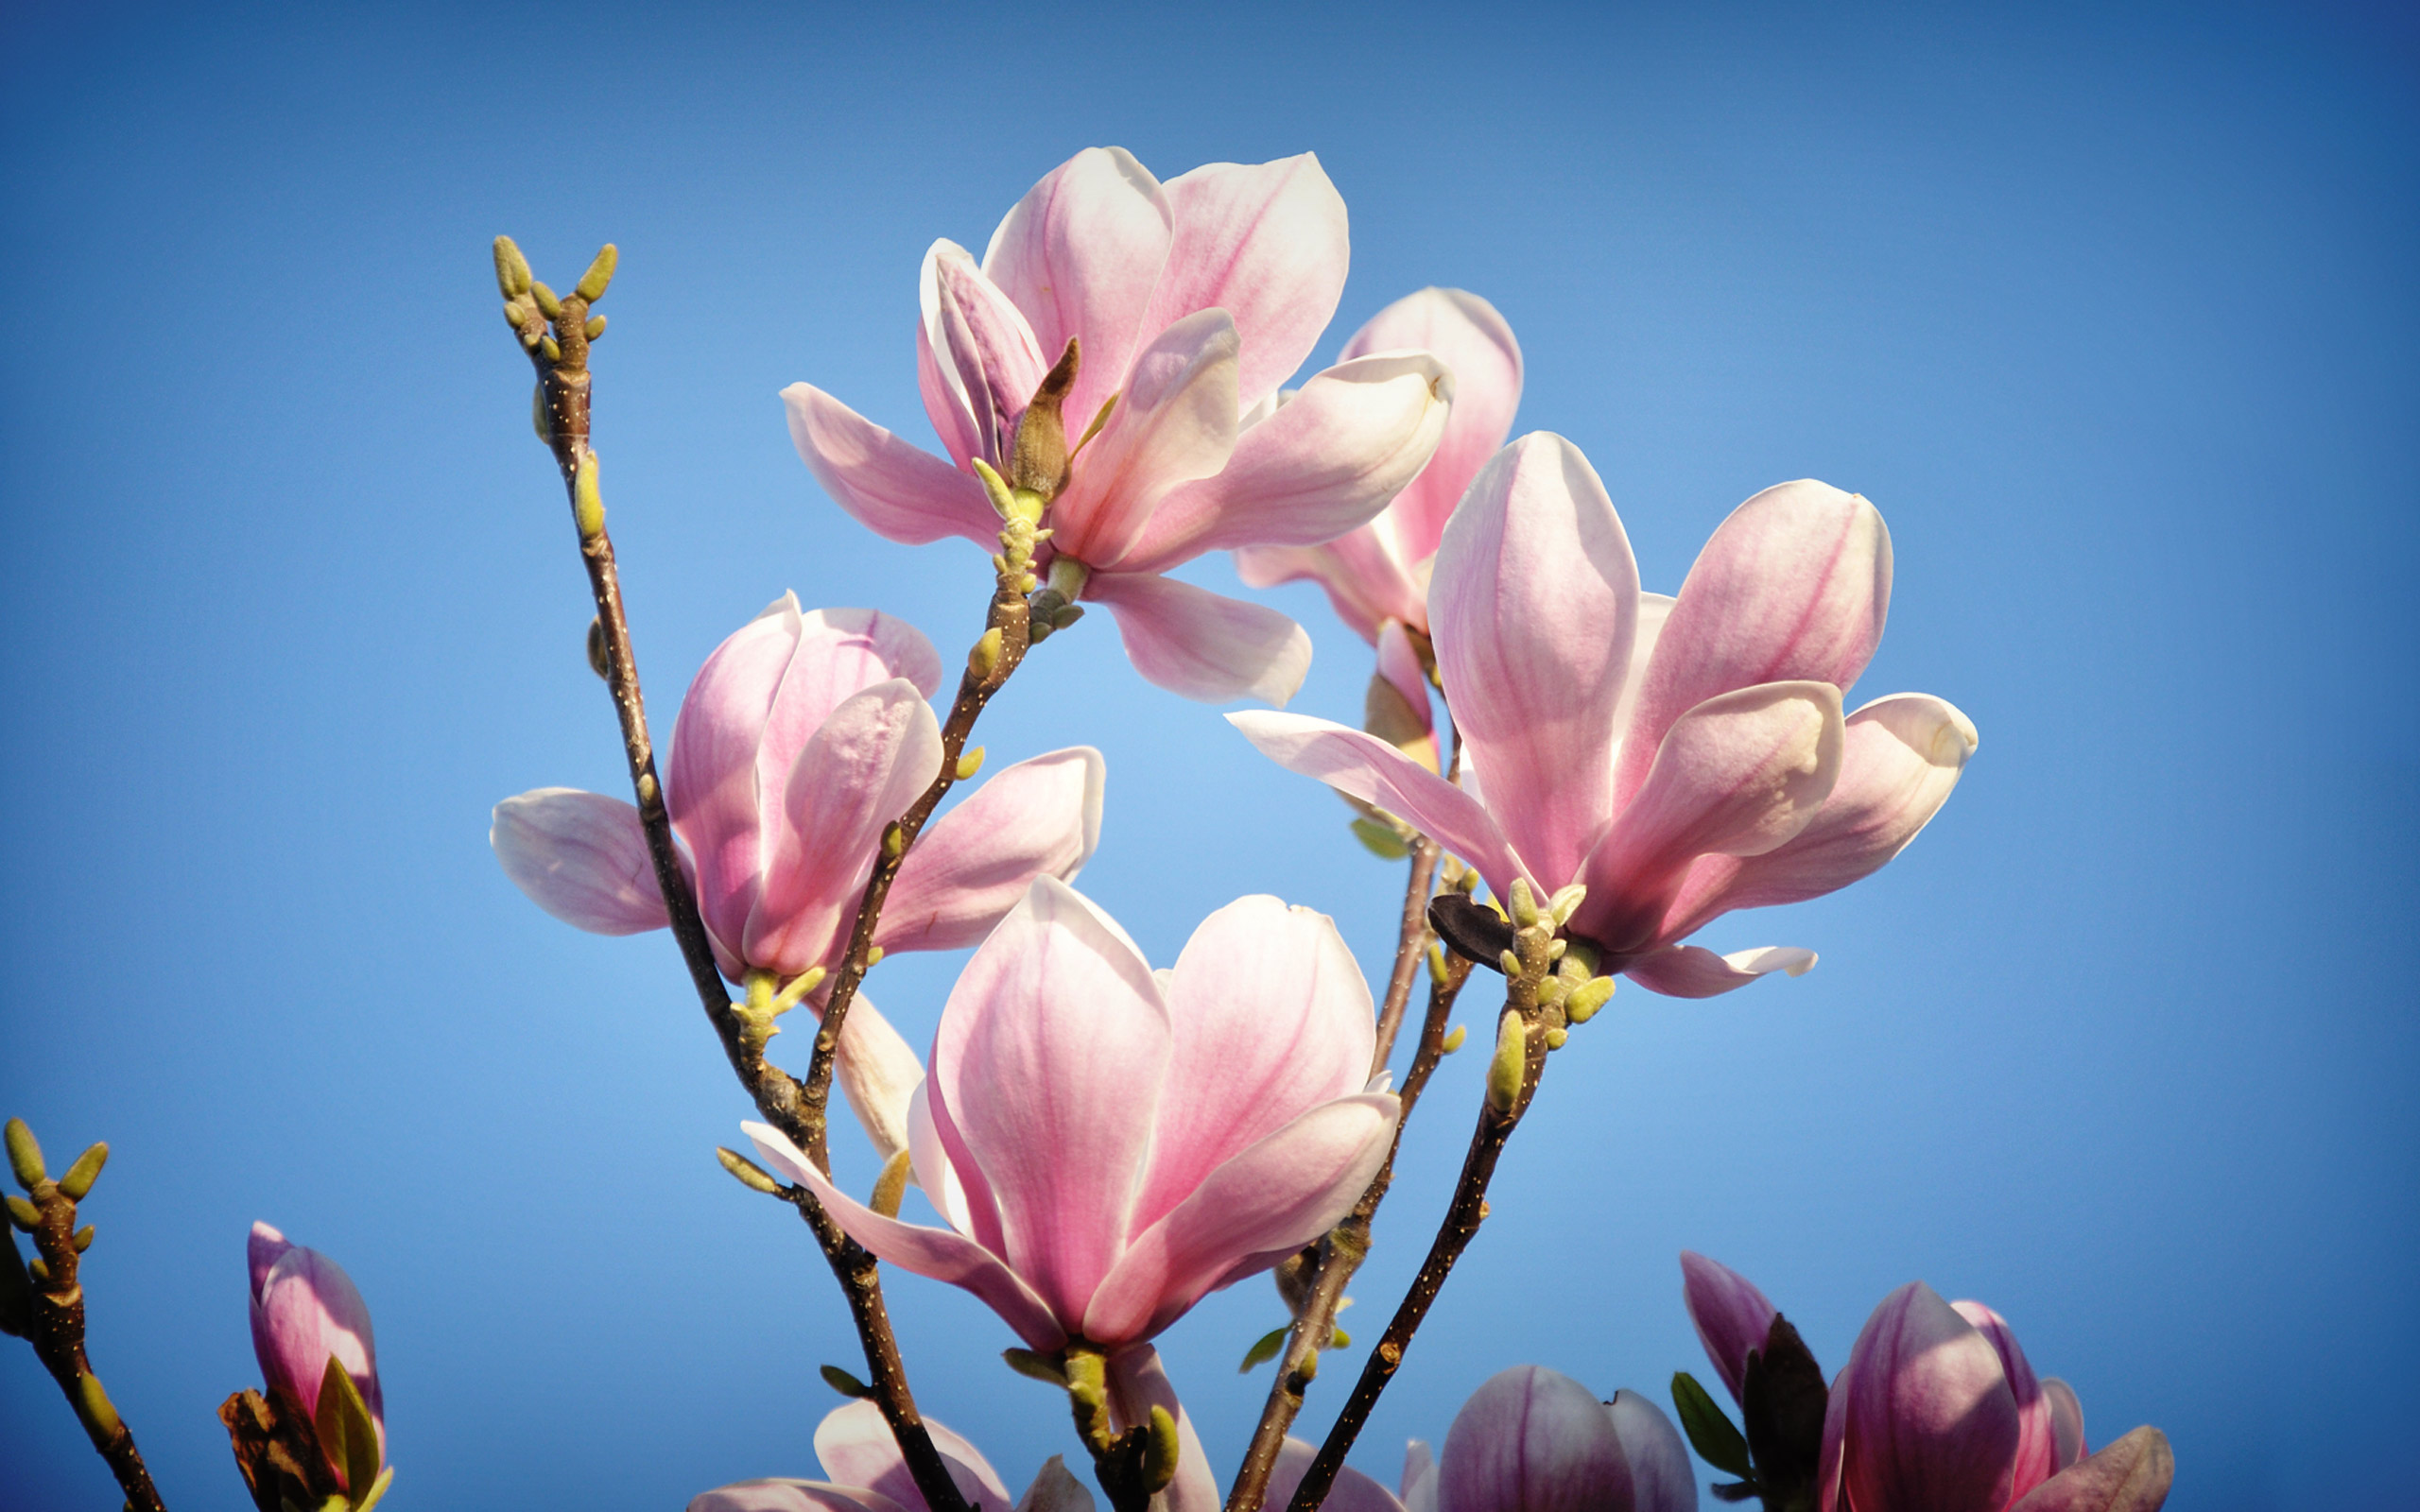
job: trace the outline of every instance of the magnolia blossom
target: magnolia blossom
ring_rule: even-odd
[[[1386,1153],[1400,1105],[1390,1091],[1365,1090],[1374,1040],[1371,993],[1329,919],[1262,895],[1237,900],[1201,923],[1169,971],[1154,972],[1127,935],[1089,900],[1045,876],[975,954],[943,1008],[925,1082],[910,1111],[910,1148],[919,1183],[952,1227],[929,1228],[885,1217],[847,1197],[771,1127],[745,1125],[767,1158],[821,1199],[844,1229],[882,1260],[976,1292],[1034,1349],[1052,1352],[1076,1340],[1109,1350],[1151,1338],[1209,1292],[1272,1265],[1333,1226],[1360,1195]]]
[[[665,799],[717,961],[735,982],[752,969],[786,977],[838,965],[884,831],[934,780],[943,750],[929,699],[942,683],[941,659],[919,630],[868,609],[803,611],[786,593],[711,654],[684,697],[675,730]],[[900,867],[873,939],[886,952],[962,948],[978,940],[1040,875],[1073,878],[1098,843],[1104,769],[1097,750],[1074,747],[1007,767],[925,829]],[[509,799],[495,808],[491,840],[508,876],[548,913],[586,930],[617,936],[668,925],[636,808],[621,799],[551,787]],[[905,1144],[907,1101],[923,1072],[912,1051],[861,995],[844,1021],[838,1071],[854,1109],[885,1158]]]
[[[765,1479],[737,1483],[702,1493],[688,1503],[688,1512],[929,1512],[878,1406],[861,1399],[827,1414],[814,1434],[815,1452],[829,1480]],[[925,1423],[959,1493],[977,1512],[1010,1512],[1014,1503],[998,1473],[971,1443],[940,1422],[927,1418]],[[1069,1479],[1073,1494],[1053,1500],[1053,1512],[1091,1512],[1092,1497]]]
[[[263,1222],[253,1224],[248,1245],[251,1339],[268,1395],[288,1397],[315,1419],[330,1358],[338,1361],[360,1393],[377,1429],[382,1461],[385,1443],[383,1407],[371,1319],[365,1303],[342,1267],[321,1253],[288,1242],[279,1230]],[[331,1458],[329,1467],[342,1482],[344,1466]]]
[[[1365,640],[1382,647],[1382,627],[1391,622],[1425,636],[1429,628],[1426,597],[1432,560],[1452,510],[1482,465],[1503,446],[1510,433],[1522,388],[1522,357],[1509,324],[1487,301],[1462,290],[1429,287],[1392,303],[1356,333],[1342,352],[1345,360],[1381,352],[1419,348],[1436,355],[1454,375],[1454,402],[1441,439],[1426,468],[1375,518],[1333,541],[1314,546],[1253,545],[1235,552],[1237,573],[1247,584],[1262,588],[1306,577],[1318,581],[1340,618]],[[1423,685],[1416,704],[1425,709],[1427,696]]]
[[[1499,896],[1522,879],[1542,898],[1576,882],[1588,890],[1567,929],[1600,951],[1602,965],[1661,993],[1700,998],[1729,990],[1774,970],[1804,972],[1813,953],[1778,947],[1723,955],[1679,942],[1725,910],[1810,899],[1869,875],[1898,852],[1939,810],[1978,742],[1973,724],[1945,701],[1914,693],[1876,699],[1843,719],[1841,698],[1878,644],[1887,607],[1892,556],[1881,517],[1865,499],[1810,480],[1770,488],[1740,506],[1713,535],[1675,600],[1641,593],[1628,540],[1597,474],[1574,445],[1536,432],[1502,451],[1479,472],[1444,532],[1427,598],[1440,678],[1461,733],[1469,786],[1456,787],[1380,738],[1309,717],[1257,712],[1228,716],[1261,750],[1285,765],[1402,816],[1473,866]]]
[[[1307,357],[1340,300],[1349,257],[1345,205],[1311,154],[1258,165],[1208,164],[1163,184],[1128,153],[1115,147],[1082,151],[1040,181],[1000,222],[980,263],[950,241],[936,242],[923,264],[918,352],[921,397],[950,460],[925,454],[804,383],[785,389],[793,441],[820,484],[851,515],[889,539],[916,544],[954,535],[990,544],[1000,527],[974,464],[1017,477],[1022,421],[1054,367],[1074,352],[1075,372],[1042,398],[1051,442],[1026,457],[1057,486],[1046,555],[1080,567],[1080,595],[1113,610],[1131,661],[1149,680],[1190,697],[1215,701],[1248,696],[1282,703],[1298,687],[1311,656],[1306,635],[1286,616],[1164,576],[1180,564],[1216,549],[1322,543],[1361,525],[1418,474],[1440,441],[1453,387],[1447,369],[1427,352],[1362,352],[1312,377],[1281,407],[1277,388]]]
[[[2037,1378],[2004,1318],[1979,1301],[1946,1302],[1919,1280],[1894,1291],[1871,1315],[1829,1393],[1823,1428],[1817,1512],[2158,1512],[2174,1469],[2166,1441],[2156,1429],[2140,1427],[2094,1453],[2087,1452],[2080,1399],[2064,1381]],[[1748,1280],[1702,1255],[1684,1252],[1685,1298],[1709,1359],[1737,1401],[1750,1350],[1764,1349],[1776,1309]]]

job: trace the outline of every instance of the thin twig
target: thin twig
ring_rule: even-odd
[[[517,248],[499,237],[496,259],[509,316],[536,369],[539,386],[536,414],[566,485],[594,599],[603,674],[615,705],[633,788],[660,893],[698,997],[739,1080],[767,1122],[821,1158],[824,1125],[822,1098],[810,1101],[799,1081],[767,1061],[728,995],[698,907],[680,866],[658,774],[590,440],[591,379],[587,365],[592,325],[589,306],[602,294],[614,264],[610,246],[575,291],[559,299],[532,281]],[[881,1294],[877,1265],[806,1193],[789,1195],[813,1232],[850,1305],[872,1379],[873,1394],[931,1512],[970,1512],[925,1427],[905,1376]],[[821,1047],[837,1031],[837,1022],[818,1036],[817,1062],[828,1096],[829,1062]],[[861,917],[851,957],[861,960],[872,925]],[[944,780],[954,773],[954,754],[943,767]]]
[[[1378,1015],[1372,1070],[1374,1075],[1387,1065],[1408,1005],[1411,987],[1429,937],[1426,919],[1427,903],[1434,888],[1441,850],[1435,842],[1424,834],[1414,842],[1400,926],[1398,948],[1387,992]]]
[[[1518,971],[1508,977],[1506,1005],[1499,1020],[1498,1057],[1508,1044],[1518,1056],[1517,1076],[1499,1085],[1496,1063],[1492,1063],[1488,1090],[1448,1211],[1419,1271],[1380,1340],[1368,1358],[1352,1393],[1296,1490],[1288,1512],[1317,1512],[1345,1457],[1456,1263],[1488,1214],[1485,1194],[1501,1152],[1535,1095],[1547,1053],[1546,1011],[1538,1005],[1539,989],[1554,968],[1551,926],[1531,926],[1515,932]]]

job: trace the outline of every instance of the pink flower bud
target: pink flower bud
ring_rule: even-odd
[[[316,1419],[322,1382],[331,1356],[339,1361],[357,1387],[377,1427],[383,1462],[384,1437],[383,1407],[370,1314],[357,1290],[338,1263],[315,1250],[291,1244],[275,1228],[256,1221],[250,1235],[251,1324],[256,1355],[268,1394],[284,1393]]]

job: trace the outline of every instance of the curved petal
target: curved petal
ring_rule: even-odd
[[[1067,1470],[1063,1455],[1051,1455],[1044,1464],[1018,1503],[1016,1512],[1096,1512],[1096,1502],[1091,1493]]]
[[[1597,475],[1578,448],[1560,437],[1540,431],[1514,441],[1483,468],[1443,534],[1429,593],[1430,620],[1441,678],[1466,747],[1485,776],[1491,807],[1516,850],[1550,890],[1573,881],[1613,811],[1609,789],[1614,726],[1635,630],[1638,591],[1635,564],[1619,521]]]
[[[1414,481],[1403,490],[1389,508],[1406,556],[1415,561],[1435,553],[1446,522],[1473,477],[1508,438],[1522,389],[1523,367],[1519,347],[1508,323],[1489,301],[1466,291],[1431,286],[1401,299],[1379,312],[1344,345],[1340,361],[1387,351],[1418,350],[1433,353],[1451,372],[1454,384],[1453,407],[1433,458]]]
[[[1205,310],[1162,331],[1137,354],[1130,380],[1102,429],[1073,461],[1067,487],[1050,506],[1047,521],[1055,549],[1097,569],[1117,569],[1143,536],[1161,502],[1179,485],[1215,476],[1226,466],[1236,446],[1238,417],[1235,387],[1238,343],[1233,323],[1222,310]]]
[[[1055,358],[1071,337],[1080,341],[1080,370],[1064,406],[1071,434],[1080,433],[1104,401],[1123,387],[1130,362],[1142,340],[1167,322],[1145,326],[1143,317],[1168,254],[1172,213],[1161,184],[1128,151],[1115,146],[1082,150],[1039,181],[1000,222],[986,249],[982,270],[1025,313],[1041,351]]]
[[[935,352],[935,374],[954,404],[933,421],[940,432],[944,418],[962,413],[971,421],[971,452],[954,455],[961,467],[977,455],[998,466],[1013,441],[1015,422],[1028,405],[1048,365],[1027,321],[1007,295],[983,275],[971,256],[955,243],[942,238],[929,248],[919,274],[924,349]]]
[[[1322,371],[1270,418],[1240,432],[1226,466],[1216,474],[1170,491],[1120,565],[1130,570],[1162,570],[1211,550],[1258,544],[1308,545],[1328,541],[1368,522],[1423,470],[1444,429],[1454,395],[1451,376],[1433,355],[1414,352],[1363,357]]]
[[[2072,1466],[2018,1501],[2009,1512],[2157,1512],[2164,1504],[2174,1472],[2173,1455],[2163,1433],[2145,1425],[2131,1432],[2089,1458]]]
[[[1140,1173],[1148,1157],[1172,1043],[1168,1014],[1140,952],[1094,904],[1054,878],[1044,876],[977,950],[948,998],[934,1047],[930,1098],[944,1145],[962,1181],[973,1166],[996,1203],[1006,1258],[1065,1321],[1079,1319],[1125,1246]]]
[[[825,1472],[840,1483],[868,1488],[914,1512],[926,1506],[878,1404],[861,1398],[833,1410],[818,1425],[813,1439],[816,1454]],[[975,1446],[943,1424],[927,1418],[924,1422],[959,1493],[979,1512],[1010,1512],[1013,1503],[1002,1479]]]
[[[372,1322],[367,1306],[343,1268],[327,1256],[302,1246],[290,1246],[279,1254],[263,1280],[250,1315],[256,1356],[268,1387],[285,1389],[315,1418],[327,1364],[333,1358],[339,1361],[359,1390],[384,1442],[383,1407]]]
[[[1422,1439],[1411,1439],[1407,1442],[1405,1464],[1400,1482],[1402,1503],[1408,1512],[1437,1512],[1437,1488],[1438,1469],[1429,1442]]]
[[[1004,768],[924,832],[902,863],[881,916],[874,939],[886,952],[955,949],[976,945],[1024,895],[1035,876],[1047,874],[1071,883],[1098,845],[1106,767],[1098,750],[1081,746],[1046,754]]]
[[[1630,1512],[1634,1505],[1629,1467],[1614,1419],[1594,1395],[1577,1381],[1537,1366],[1520,1366],[1499,1372],[1478,1386],[1455,1418],[1443,1452],[1439,1483],[1439,1512]]]
[[[2003,1372],[2016,1404],[2020,1430],[2011,1473],[2010,1496],[2021,1496],[2047,1480],[2059,1469],[2054,1402],[2045,1392],[2005,1319],[1985,1304],[1970,1300],[1954,1301],[1951,1307],[1987,1338],[2000,1358]]]
[[[283,1255],[296,1246],[276,1228],[265,1222],[256,1220],[248,1236],[247,1253],[251,1297],[256,1303],[270,1272]]]
[[[1615,725],[1616,734],[1615,761],[1617,766],[1622,739],[1637,703],[1639,688],[1676,600],[1669,596],[1642,591],[1639,594],[1635,631]]]
[[[937,1211],[960,1233],[981,1240],[969,1208],[966,1191],[948,1157],[930,1108],[929,1078],[919,1082],[909,1097],[907,1121],[908,1144],[911,1154],[911,1176]],[[994,1214],[986,1231],[996,1238],[998,1224]]]
[[[774,1478],[738,1482],[701,1493],[687,1503],[686,1512],[923,1512],[925,1504],[920,1498],[908,1508],[866,1487],[796,1479]]]
[[[2064,1469],[2083,1457],[2085,1451],[2083,1417],[2080,1400],[2068,1383],[2057,1378],[2045,1378],[2041,1383],[2045,1395],[2050,1401],[2057,1468]]]
[[[778,1130],[760,1123],[745,1122],[740,1125],[763,1159],[781,1175],[813,1193],[845,1232],[877,1258],[930,1279],[945,1281],[973,1293],[994,1310],[1028,1347],[1046,1353],[1065,1347],[1066,1335],[1042,1298],[997,1256],[961,1234],[885,1218],[844,1194]]]
[[[1192,934],[1164,988],[1173,1033],[1173,1047],[1149,1168],[1133,1219],[1137,1229],[1155,1222],[1203,1183],[1212,1170],[1317,1105],[1358,1091],[1369,1079],[1374,1044],[1374,1001],[1357,964],[1328,916],[1262,894],[1237,900],[1209,916]]]
[[[1233,554],[1238,576],[1248,587],[1267,588],[1309,577],[1320,583],[1338,616],[1363,640],[1374,643],[1381,625],[1391,618],[1426,631],[1426,576],[1415,578],[1392,545],[1391,528],[1384,516],[1318,547],[1253,546],[1239,548]]]
[[[1685,1305],[1706,1355],[1736,1401],[1739,1401],[1748,1352],[1765,1349],[1778,1309],[1748,1279],[1702,1254],[1685,1249],[1680,1255]]]
[[[916,545],[955,535],[986,544],[995,540],[1000,524],[980,484],[975,478],[868,421],[820,389],[800,382],[782,391],[794,445],[818,483],[845,512],[888,540]]]
[[[1661,943],[1662,925],[1696,858],[1703,854],[1755,855],[1771,850],[1804,830],[1834,789],[1841,765],[1845,735],[1837,689],[1826,683],[1784,681],[1712,697],[1671,725],[1647,781],[1586,859],[1588,894],[1571,921],[1573,931],[1616,953],[1640,952]],[[1485,768],[1490,783],[1498,781],[1492,765]]]
[[[1673,945],[1647,954],[1621,966],[1621,972],[1643,987],[1663,995],[1693,999],[1710,997],[1736,989],[1777,971],[1793,977],[1803,975],[1818,962],[1815,952],[1794,947],[1764,947],[1720,955],[1698,946]]]
[[[636,808],[627,802],[569,788],[543,788],[512,797],[494,806],[490,842],[508,878],[540,907],[557,919],[594,933],[621,936],[666,927],[669,920]]]
[[[2011,1468],[2020,1433],[2015,1403],[1992,1344],[1920,1280],[1893,1291],[1869,1318],[1831,1395],[1840,1411],[1826,1416],[1824,1453],[1827,1483],[1837,1447],[1839,1493],[1853,1507],[1992,1511],[2008,1503]],[[1828,1492],[1818,1504],[1838,1505]]]
[[[1607,1405],[1630,1469],[1634,1505],[1637,1512],[1696,1512],[1698,1502],[1696,1480],[1689,1453],[1676,1427],[1654,1402],[1636,1391],[1622,1389]]]
[[[1348,1465],[1340,1468],[1322,1506],[1327,1512],[1406,1512],[1406,1504],[1377,1482]],[[1284,1512],[1317,1454],[1315,1446],[1289,1435],[1283,1441],[1268,1481],[1262,1507]]]
[[[928,638],[909,622],[873,609],[826,607],[799,614],[797,644],[787,671],[782,678],[765,730],[758,768],[766,792],[778,791],[800,749],[838,707],[849,697],[892,678],[904,679],[928,700],[940,690],[942,673],[941,659]]]
[[[1645,779],[1657,743],[1675,720],[1709,697],[1757,684],[1799,680],[1828,682],[1844,691],[1856,681],[1881,638],[1893,570],[1889,535],[1878,512],[1864,499],[1810,479],[1767,489],[1738,507],[1715,533],[1693,565],[1646,677],[1616,780],[1616,800],[1626,801]]]
[[[1167,1377],[1155,1349],[1146,1344],[1113,1352],[1108,1362],[1107,1382],[1113,1427],[1120,1431],[1144,1424],[1153,1405],[1167,1410],[1176,1421],[1180,1456],[1171,1484],[1151,1501],[1156,1512],[1219,1512],[1221,1502],[1215,1475],[1192,1420]]]
[[[1201,310],[1216,307],[1230,311],[1245,343],[1238,395],[1246,408],[1276,390],[1306,359],[1340,301],[1350,260],[1347,208],[1313,153],[1259,164],[1210,163],[1179,176],[1164,186],[1172,215],[1173,241],[1141,328],[1153,332]]]
[[[1390,620],[1381,627],[1376,645],[1376,670],[1365,702],[1365,729],[1403,749],[1433,770],[1438,765],[1431,688],[1427,673],[1404,624]]]
[[[728,952],[739,953],[760,890],[767,848],[762,799],[787,775],[786,765],[766,773],[762,760],[766,730],[805,629],[795,596],[786,593],[711,652],[683,696],[674,731],[666,795],[670,821],[694,859],[698,904],[707,929]]]
[[[1209,1291],[1249,1273],[1236,1263],[1248,1256],[1264,1256],[1270,1264],[1326,1231],[1357,1203],[1386,1157],[1401,1105],[1392,1093],[1362,1093],[1313,1108],[1218,1167],[1185,1198],[1134,1240],[1093,1297],[1080,1330],[1087,1338],[1113,1343],[1148,1338],[1174,1321]]]
[[[1266,756],[1292,771],[1320,780],[1339,791],[1398,815],[1476,868],[1499,896],[1509,893],[1512,881],[1527,874],[1492,814],[1471,795],[1373,735],[1309,716],[1253,711],[1230,714],[1226,718]]]
[[[858,900],[885,827],[906,810],[934,779],[942,754],[938,724],[923,696],[906,679],[891,679],[849,697],[817,730],[787,774],[782,800],[785,822],[775,827],[759,900],[750,917],[742,954],[750,964],[791,974],[823,962],[838,944]]]
[[[878,1159],[885,1161],[909,1143],[909,1102],[924,1081],[924,1066],[914,1051],[861,991],[854,999],[842,1025],[836,1056],[835,1076]],[[821,993],[809,1002],[820,1021],[823,1007]]]
[[[1082,597],[1107,605],[1115,618],[1124,649],[1136,671],[1153,684],[1196,701],[1219,703],[1248,696],[1282,706],[1299,687],[1312,659],[1309,638],[1298,624],[1277,611],[1156,575],[1096,574],[1088,580]]]
[[[960,471],[972,475],[971,458],[984,455],[975,418],[956,389],[954,372],[945,374],[932,342],[929,320],[919,320],[916,335],[918,387],[927,416],[945,453],[957,463]]]

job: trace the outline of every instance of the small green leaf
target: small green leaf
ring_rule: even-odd
[[[1683,1429],[1699,1456],[1717,1469],[1751,1481],[1755,1479],[1745,1437],[1688,1372],[1675,1372],[1671,1387],[1672,1400]]]
[[[1238,1373],[1249,1373],[1258,1366],[1276,1357],[1283,1348],[1289,1326],[1282,1326],[1263,1335],[1251,1346],[1238,1367]]]
[[[395,1471],[393,1466],[388,1466],[381,1472],[365,1496],[354,1504],[353,1512],[370,1512],[385,1495],[393,1478]]]
[[[366,1497],[377,1478],[381,1459],[376,1427],[362,1396],[341,1361],[332,1353],[322,1377],[314,1423],[324,1452],[342,1476],[350,1495]]]
[[[837,1366],[828,1364],[819,1366],[819,1372],[825,1383],[841,1396],[854,1400],[863,1399],[871,1396],[871,1388],[848,1371]]]
[[[1003,1351],[1004,1362],[1013,1370],[1022,1375],[1063,1389],[1068,1385],[1067,1378],[1060,1365],[1053,1357],[1023,1349],[1011,1348]]]
[[[1397,832],[1391,827],[1366,817],[1353,819],[1349,827],[1357,838],[1373,853],[1385,860],[1402,860],[1409,854],[1409,848]]]

